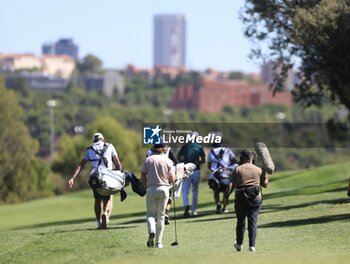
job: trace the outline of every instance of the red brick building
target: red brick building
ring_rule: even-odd
[[[224,106],[239,106],[237,107],[246,106],[251,107],[266,104],[281,104],[291,106],[292,104],[292,96],[290,92],[280,92],[273,96],[271,91],[267,85],[263,84],[251,84],[245,81],[229,80],[218,81],[212,80],[204,80],[198,85],[185,85],[178,87],[178,88],[170,104],[170,108],[181,109],[187,109],[201,112],[214,113],[221,112]]]

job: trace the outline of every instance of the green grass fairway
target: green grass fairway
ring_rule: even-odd
[[[115,197],[113,212],[109,230],[95,230],[92,195],[90,191],[71,193],[58,197],[33,201],[16,205],[0,206],[0,263],[154,263],[296,263],[349,263],[350,255],[350,199],[346,197],[347,182],[350,175],[350,162],[307,170],[275,174],[271,177],[270,186],[264,190],[264,200],[259,222],[256,253],[247,252],[248,241],[246,232],[243,252],[234,252],[233,245],[235,234],[235,218],[232,201],[229,214],[216,215],[211,191],[205,182],[200,187],[198,218],[182,219],[182,199],[176,201],[179,217],[177,224],[179,245],[175,247],[169,246],[174,240],[174,220],[166,228],[163,241],[164,249],[150,249],[146,247],[147,233],[146,220],[145,199],[132,194],[130,186],[126,189],[129,195],[122,204],[119,200],[119,196]]]

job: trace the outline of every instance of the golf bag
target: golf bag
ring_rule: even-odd
[[[91,172],[89,182],[90,187],[94,189],[101,195],[111,195],[116,193],[122,189],[125,185],[126,181],[126,176],[124,172],[116,170],[114,171],[104,167],[100,166],[99,166]]]
[[[184,180],[188,180],[188,179],[192,174],[195,169],[196,169],[196,165],[192,163],[188,163],[184,164],[185,163],[180,163],[174,166],[174,168],[176,177],[176,181],[173,185],[172,187],[174,192],[174,198],[179,198],[181,193],[182,185],[182,181]]]
[[[146,194],[146,190],[140,179],[137,178],[133,172],[125,172],[126,176],[126,182],[131,184],[131,185],[133,192],[137,193],[138,195],[142,197]]]
[[[255,144],[255,146],[256,152],[258,157],[261,159],[263,168],[267,173],[271,174],[274,172],[275,168],[275,166],[268,149],[266,145],[262,142],[259,142]]]
[[[232,174],[233,169],[223,168],[218,168],[218,169],[211,173],[208,178],[208,182],[209,188],[213,190],[214,191],[220,188],[220,185],[224,184],[225,185],[229,184],[230,178],[231,172]]]
[[[127,183],[130,183],[134,192],[143,197],[146,193],[146,190],[140,180],[131,172],[115,170],[111,170],[104,167],[99,166],[91,172],[89,182],[90,187],[94,189],[101,195],[111,195],[116,193],[120,191],[124,187],[125,187]]]

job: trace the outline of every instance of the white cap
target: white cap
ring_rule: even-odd
[[[199,135],[200,134],[196,131],[193,131],[191,134],[191,136],[198,137]]]
[[[103,139],[104,141],[104,137],[103,134],[98,132],[99,133],[95,133],[93,137],[93,141],[95,141],[97,139]]]

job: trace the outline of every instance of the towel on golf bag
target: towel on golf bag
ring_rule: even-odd
[[[137,193],[138,195],[142,197],[146,194],[146,190],[140,179],[137,178],[133,172],[125,172],[127,177],[126,176],[126,180],[127,184],[129,182],[131,185],[133,192]]]
[[[188,179],[196,168],[196,165],[192,163],[188,163],[184,164],[185,163],[180,163],[174,166],[174,167],[176,178],[176,180],[174,184],[173,185],[174,196],[175,198],[179,198],[181,193],[182,185],[182,181],[184,180],[188,180]]]
[[[125,185],[126,180],[126,176],[125,172],[118,170],[111,170],[107,168],[100,166],[96,167],[98,168],[92,170],[90,174],[89,184],[91,188],[96,189],[97,192],[101,195],[111,195],[116,193],[122,189]]]
[[[262,165],[264,169],[267,173],[271,174],[274,172],[275,168],[275,166],[268,149],[265,143],[261,142],[257,142],[255,145],[255,148],[257,153],[258,159],[259,157],[262,161]]]

